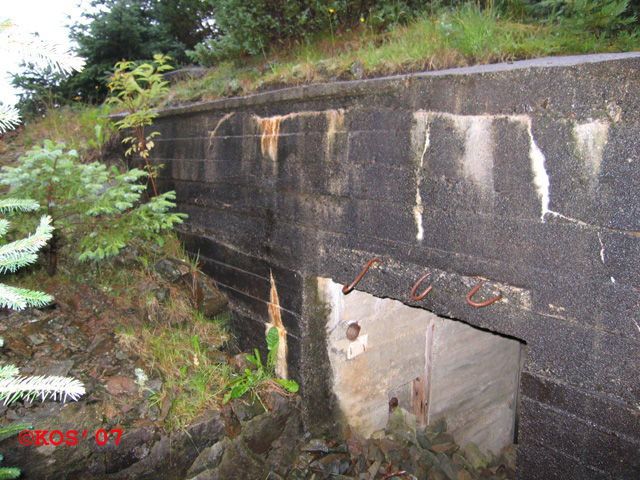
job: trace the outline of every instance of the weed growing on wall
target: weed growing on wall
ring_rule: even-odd
[[[248,392],[252,393],[253,397],[260,401],[260,397],[257,395],[256,390],[259,385],[267,381],[273,380],[286,390],[293,393],[297,392],[299,388],[298,384],[293,380],[289,380],[274,378],[274,372],[276,364],[279,339],[279,334],[276,327],[271,327],[266,336],[268,352],[266,366],[263,365],[258,349],[254,349],[255,355],[248,355],[246,359],[256,367],[253,369],[246,368],[242,374],[228,384],[228,390],[224,397],[223,402],[226,403],[232,399],[239,398]]]

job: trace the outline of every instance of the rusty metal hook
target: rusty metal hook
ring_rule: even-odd
[[[432,286],[431,285],[421,294],[417,296],[415,294],[418,287],[425,279],[431,275],[431,273],[427,273],[418,280],[414,286],[411,292],[410,296],[412,300],[417,301],[421,300],[422,299],[432,290]]]
[[[346,282],[342,290],[343,294],[347,294],[351,292],[354,288],[355,286],[361,279],[366,272],[374,262],[381,262],[381,260],[376,258],[370,260],[355,280],[350,286]]]
[[[468,304],[476,308],[484,307],[489,305],[502,298],[502,294],[499,294],[495,297],[491,299],[484,302],[475,302],[471,300],[473,296],[484,284],[480,283],[470,291],[467,296],[467,300]]]

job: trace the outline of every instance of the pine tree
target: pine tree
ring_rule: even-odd
[[[2,365],[0,369],[0,399],[5,405],[21,399],[32,399],[39,397],[44,400],[51,396],[54,400],[60,398],[64,400],[68,397],[75,400],[85,393],[85,388],[78,380],[59,376],[20,377],[18,368],[13,365]],[[35,262],[38,250],[42,248],[51,237],[53,230],[50,217],[43,216],[35,232],[26,238],[8,243],[0,247],[0,273],[14,272],[20,268]],[[0,307],[16,310],[21,310],[27,307],[40,307],[50,303],[52,297],[44,293],[10,286],[0,283]],[[34,200],[1,199],[0,204],[0,212],[37,210],[39,206]],[[0,439],[32,427],[28,424],[14,424],[0,428]],[[0,478],[17,478],[20,473],[19,469],[0,467]],[[5,235],[9,227],[9,222],[5,219],[0,219],[0,238]],[[4,343],[0,338],[0,347]]]
[[[24,398],[31,399],[39,396],[43,400],[49,397],[76,400],[85,393],[85,388],[78,380],[65,377],[53,376],[20,377],[18,368],[13,365],[0,366],[0,399],[5,405]],[[55,48],[41,42],[35,37],[21,34],[10,21],[5,21],[0,24],[0,34],[9,34],[0,38],[0,50],[17,52],[24,58],[44,63],[62,72],[81,69],[85,60],[60,52]],[[20,268],[36,261],[38,252],[52,236],[53,229],[50,217],[44,215],[34,233],[26,238],[14,241],[0,247],[0,273],[14,272]],[[52,300],[51,296],[40,292],[8,286],[0,282],[0,306],[16,310],[32,307],[44,306]],[[0,213],[11,211],[33,211],[39,208],[38,202],[28,199],[6,199],[0,199]],[[17,110],[0,104],[0,133],[15,127],[21,121]],[[0,440],[16,434],[32,426],[27,423],[8,425],[0,428]],[[20,477],[20,469],[0,467],[0,480]],[[9,228],[9,222],[5,219],[0,219],[0,238],[6,234]],[[0,348],[4,341],[0,338]]]

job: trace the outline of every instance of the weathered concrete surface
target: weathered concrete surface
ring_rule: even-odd
[[[288,375],[303,383],[307,426],[335,420],[325,326],[329,313],[314,287],[315,277],[329,278],[338,283],[351,282],[370,258],[379,257],[383,263],[364,277],[357,288],[373,295],[409,303],[409,288],[428,269],[434,290],[417,305],[432,313],[520,339],[528,345],[521,379],[518,472],[520,479],[629,478],[639,477],[640,353],[640,165],[640,53],[624,55],[562,58],[345,83],[308,86],[168,110],[155,122],[162,134],[156,142],[154,162],[164,163],[163,186],[177,190],[180,209],[190,215],[183,234],[192,252],[197,252],[236,310],[234,326],[247,346],[262,343],[269,312],[272,273],[288,343]],[[466,304],[465,295],[482,279],[484,286],[474,299],[482,301],[502,292],[503,300],[478,310]]]
[[[514,431],[517,409],[517,399],[520,370],[521,346],[518,341],[477,329],[459,322],[438,318],[434,323],[430,374],[429,420],[433,421],[445,416],[450,432],[462,446],[472,441],[484,451],[498,452],[514,441]]]
[[[342,295],[342,287],[328,279],[319,279],[319,287],[326,303],[330,305],[332,311],[327,323],[327,334],[333,382],[332,390],[336,395],[343,417],[365,438],[384,428],[388,421],[390,400],[395,396],[400,407],[411,410],[414,380],[425,377],[426,401],[426,424],[445,416],[451,434],[461,446],[473,441],[484,451],[499,452],[513,441],[520,368],[521,346],[519,342],[477,329],[463,323],[441,318],[423,309],[408,306],[396,300],[379,298],[356,290],[347,295]],[[354,322],[360,326],[359,336],[351,342],[344,333]]]

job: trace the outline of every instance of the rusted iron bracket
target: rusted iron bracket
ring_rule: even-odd
[[[466,297],[468,304],[476,308],[479,308],[487,306],[493,303],[502,298],[502,293],[493,298],[484,302],[475,302],[471,300],[473,296],[484,284],[480,283],[470,291]]]
[[[377,262],[381,262],[381,260],[376,258],[370,260],[355,280],[350,286],[346,282],[342,290],[343,294],[347,294],[351,292],[359,281],[360,281],[363,276],[373,263]]]
[[[431,285],[421,294],[417,296],[415,295],[416,291],[421,283],[432,274],[430,273],[426,273],[428,274],[423,275],[416,283],[413,288],[410,295],[411,299],[415,301],[418,301],[422,299],[431,291],[433,287]]]

